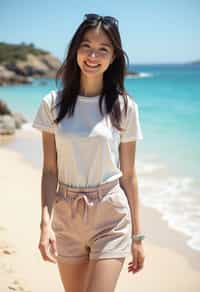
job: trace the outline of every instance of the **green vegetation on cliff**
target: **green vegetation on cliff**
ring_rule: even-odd
[[[26,55],[29,54],[36,55],[34,56],[45,54],[43,55],[50,53],[44,50],[35,48],[34,43],[26,44],[23,42],[20,44],[10,44],[2,42],[0,42],[0,64],[6,64],[15,62],[19,60],[26,60]]]

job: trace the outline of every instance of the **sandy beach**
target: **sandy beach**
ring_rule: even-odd
[[[34,166],[21,155],[17,152],[13,151],[5,146],[6,140],[6,136],[0,146],[0,163],[1,167],[0,174],[1,195],[0,214],[0,291],[28,291],[39,292],[50,291],[54,292],[64,291],[61,282],[56,264],[42,261],[38,248],[40,216],[40,189],[41,169]],[[185,241],[185,236],[168,228],[167,224],[161,218],[160,214],[154,210],[141,205],[141,220],[142,228],[147,237],[144,242],[145,256],[145,262],[143,270],[136,274],[128,273],[128,263],[131,259],[131,256],[127,258],[119,279],[117,285],[116,292],[124,292],[133,291],[142,292],[147,291],[158,292],[196,292],[200,291],[200,254],[186,246]],[[39,148],[34,151],[41,151]]]

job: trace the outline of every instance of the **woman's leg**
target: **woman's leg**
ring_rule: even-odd
[[[79,263],[72,263],[62,262],[58,260],[57,259],[57,263],[63,286],[64,286],[65,292],[84,292],[86,291],[85,287],[87,286],[88,272],[89,261],[87,261]]]
[[[124,263],[125,258],[110,258],[108,259],[103,259],[91,260],[89,261],[88,272],[87,287],[86,292],[114,292],[118,279]]]
[[[86,262],[80,263],[63,263],[58,260],[57,262],[61,278],[65,291],[66,292],[114,292],[118,279],[124,263],[125,258],[113,258],[111,259],[103,259],[91,260]]]

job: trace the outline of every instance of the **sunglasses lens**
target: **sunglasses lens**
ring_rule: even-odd
[[[113,23],[117,26],[118,26],[118,20],[116,18],[109,16],[104,16],[104,17],[97,14],[85,14],[84,18],[87,20],[98,20],[102,19],[103,21]]]
[[[95,19],[94,20],[100,19],[102,17],[96,14],[85,14],[85,19],[91,20]]]
[[[105,16],[104,19],[106,21],[111,22],[117,25],[118,25],[118,20],[116,18],[109,16]]]

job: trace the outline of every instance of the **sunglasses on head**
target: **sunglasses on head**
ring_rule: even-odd
[[[114,24],[118,27],[118,20],[116,18],[109,16],[101,16],[97,14],[85,14],[84,16],[84,20],[102,20],[102,21]]]

